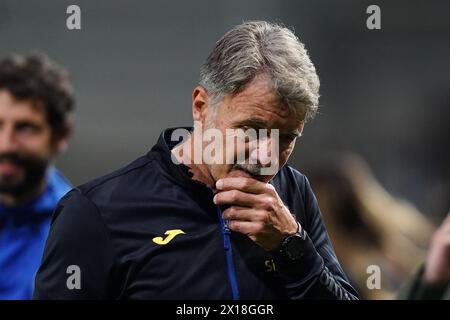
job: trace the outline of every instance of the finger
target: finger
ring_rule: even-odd
[[[272,190],[271,185],[251,178],[243,177],[232,177],[228,178],[219,179],[216,183],[216,189],[222,191],[232,190],[236,189],[244,192],[258,194],[265,193]],[[269,185],[270,187],[266,186]]]
[[[450,222],[448,223],[443,225],[439,228],[440,230],[440,232],[448,234],[450,234]]]
[[[217,205],[235,205],[249,207],[253,207],[257,205],[258,199],[256,195],[250,193],[246,193],[238,190],[231,190],[229,191],[225,191],[217,193],[213,198],[213,202]]]
[[[263,230],[264,226],[261,222],[255,222],[245,221],[231,220],[228,225],[231,231],[239,232],[246,235],[254,235],[259,233]]]
[[[252,221],[265,223],[269,221],[269,215],[267,211],[262,210],[258,210],[245,208],[232,206],[223,212],[223,218],[226,220]]]
[[[450,212],[448,212],[446,218],[445,216],[443,223],[442,221],[442,225],[450,225]]]
[[[449,233],[450,231],[450,212],[445,219],[443,221],[438,229],[438,232],[443,233]]]
[[[237,190],[230,190],[217,193],[214,197],[213,200],[216,205],[220,205],[239,206],[248,207],[254,209],[261,209],[269,211],[272,211],[277,202],[276,198],[263,194],[255,194],[247,193]]]

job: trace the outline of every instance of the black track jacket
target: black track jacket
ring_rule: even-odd
[[[174,129],[166,129],[161,135],[157,143],[148,153],[121,169],[73,189],[59,203],[55,210],[41,265],[36,277],[34,299],[357,299],[357,294],[350,284],[339,264],[331,244],[315,197],[305,176],[286,164],[271,181],[283,201],[307,232],[307,242],[303,256],[298,263],[290,263],[277,256],[265,251],[245,235],[230,231],[224,222],[220,208],[213,203],[213,193],[209,187],[190,178],[184,165],[176,165],[171,160],[169,136]]]

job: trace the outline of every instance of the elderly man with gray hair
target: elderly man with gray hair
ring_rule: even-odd
[[[146,154],[125,167],[74,189],[61,200],[55,212],[42,263],[36,278],[35,299],[357,299],[357,294],[350,284],[339,264],[327,234],[316,199],[305,176],[286,164],[297,139],[302,134],[306,121],[313,117],[318,107],[319,79],[304,46],[290,30],[280,25],[261,21],[254,21],[235,26],[220,39],[202,67],[200,83],[192,92],[193,128],[173,128],[164,130],[155,146]]]

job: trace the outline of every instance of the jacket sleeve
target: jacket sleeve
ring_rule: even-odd
[[[279,273],[285,285],[289,298],[294,299],[330,299],[349,300],[358,299],[357,293],[348,280],[337,259],[322,218],[318,204],[315,196],[306,177],[298,173],[301,176],[296,178],[302,194],[304,205],[304,213],[303,218],[300,222],[307,234],[303,255],[299,262],[292,263],[278,257]]]
[[[41,264],[35,279],[35,287],[33,299],[108,299],[108,282],[113,266],[114,256],[108,231],[95,205],[78,190],[74,189],[62,198],[58,204],[53,215],[49,235],[47,239]]]

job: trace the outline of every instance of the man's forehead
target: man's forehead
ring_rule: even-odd
[[[264,128],[280,128],[289,127],[290,129],[300,127],[302,122],[291,108],[284,103],[273,93],[269,93],[265,95],[253,96],[249,95],[243,96],[238,95],[224,102],[225,108],[223,115],[234,122],[248,123],[249,126],[252,126]]]
[[[4,90],[0,90],[0,115],[5,116],[5,115],[17,117],[22,117],[35,118],[37,119],[46,117],[46,110],[42,104],[42,103],[35,102],[28,99],[18,99],[13,96],[8,92]]]
[[[231,98],[235,104],[246,104],[258,106],[274,105],[279,105],[281,102],[278,95],[273,88],[273,87],[267,80],[263,79],[255,79],[248,85],[247,85],[245,89],[234,95]]]
[[[300,126],[303,118],[300,120],[297,114],[281,99],[279,95],[274,89],[270,81],[265,76],[259,76],[249,83],[244,90],[234,95],[225,96],[221,105],[225,107],[224,110],[227,115],[232,117],[236,116],[239,118],[259,118],[264,119],[270,122],[279,122],[283,125],[286,125],[286,120],[297,120],[298,124],[292,123],[293,126]]]

